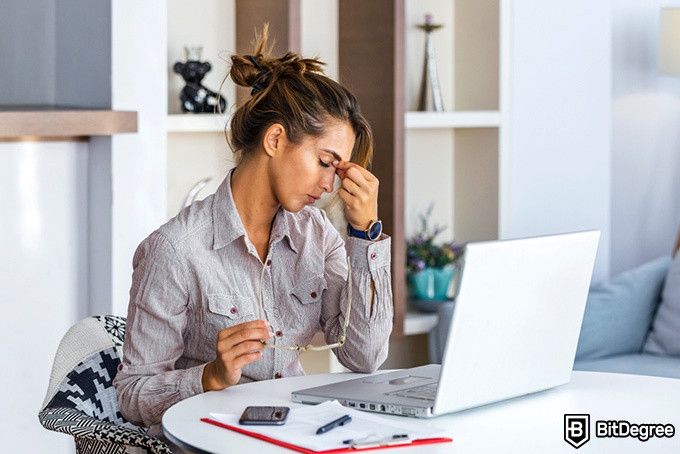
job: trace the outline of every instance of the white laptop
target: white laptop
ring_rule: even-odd
[[[524,239],[472,243],[466,246],[462,276],[441,365],[433,364],[393,372],[372,374],[361,378],[292,392],[292,401],[311,404],[336,399],[343,405],[369,411],[426,418],[466,409],[551,388],[569,382],[572,369],[600,234],[597,230]]]

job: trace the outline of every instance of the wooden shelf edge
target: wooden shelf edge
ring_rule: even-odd
[[[473,128],[500,127],[501,121],[501,116],[499,111],[460,111],[438,112],[426,112],[410,111],[405,113],[405,124],[407,129],[423,129],[446,128]]]
[[[27,137],[33,138],[48,137],[52,139],[93,136],[107,136],[122,133],[136,133],[138,129],[138,123],[137,112],[131,111],[98,110],[92,109],[65,109],[37,108],[28,108],[0,110],[0,139],[9,139],[26,140]]]

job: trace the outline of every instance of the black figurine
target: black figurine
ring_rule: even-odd
[[[173,67],[174,72],[182,76],[186,84],[180,92],[181,107],[183,112],[200,113],[215,113],[224,112],[226,108],[226,102],[223,96],[221,96],[202,85],[201,81],[211,69],[211,64],[208,62],[200,62],[202,47],[185,47],[186,62],[176,62]],[[218,101],[220,107],[218,111],[217,107]]]

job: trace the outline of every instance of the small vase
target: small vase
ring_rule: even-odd
[[[447,300],[447,293],[455,273],[455,268],[451,266],[446,266],[442,268],[426,268],[419,272],[409,274],[408,278],[412,297],[419,300],[432,301],[434,300],[441,301]]]
[[[434,280],[434,299],[439,300],[446,300],[449,287],[454,276],[455,272],[454,267],[450,266],[446,266],[442,268],[433,268]]]

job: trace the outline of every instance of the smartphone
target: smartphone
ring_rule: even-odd
[[[239,424],[244,425],[281,425],[285,424],[289,411],[289,407],[261,406],[248,406],[244,411],[239,420]]]

